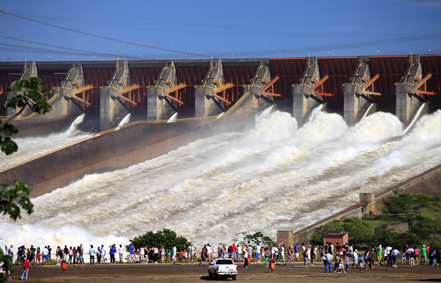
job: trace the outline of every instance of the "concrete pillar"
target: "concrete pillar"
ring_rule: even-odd
[[[38,72],[35,60],[34,62],[29,62],[25,61],[23,69],[20,78],[20,80],[26,80],[31,77],[38,77]],[[20,95],[24,93],[21,91],[7,91],[6,96],[7,94],[7,100],[8,100],[18,95]],[[29,115],[33,112],[32,108],[28,107],[26,107],[24,111],[21,113],[20,117],[25,117]],[[6,112],[7,116],[13,116],[17,113],[17,109],[9,108],[8,107]]]
[[[266,86],[266,82],[271,82],[271,76],[270,69],[268,65],[268,60],[260,63],[255,75],[251,81],[249,88],[251,95],[253,95],[253,99],[250,107],[255,108],[259,111],[263,110],[274,104],[274,96],[266,96],[261,94],[262,89]]]
[[[297,121],[298,126],[301,127],[306,121],[314,109],[318,106],[323,103],[323,97],[311,94],[311,90],[317,83],[320,79],[320,75],[317,57],[312,57],[307,59],[307,65],[301,78],[299,84],[293,84],[293,116]]]
[[[277,245],[284,244],[285,248],[285,251],[287,251],[287,248],[289,245],[294,246],[294,237],[295,235],[294,230],[288,229],[286,229],[282,230],[277,230]]]
[[[422,70],[420,62],[420,55],[409,55],[409,63],[405,73],[401,79],[400,82],[395,84],[394,90],[396,97],[396,115],[405,126],[408,126],[421,106],[426,100],[424,94],[415,93],[414,89],[418,82],[417,77],[423,78]]]
[[[220,100],[213,96],[213,90],[223,85],[224,85],[224,77],[222,63],[220,59],[211,67],[206,75],[202,85],[195,86],[195,116],[197,117],[216,116],[226,111],[226,103]]]
[[[374,193],[359,193],[360,203],[362,203],[366,204],[366,207],[363,212],[364,215],[368,215],[370,213],[374,215],[376,215],[376,214],[375,195]]]
[[[362,57],[359,64],[355,70],[351,78],[349,83],[343,85],[344,105],[344,119],[348,126],[352,126],[358,122],[359,122],[373,102],[372,95],[368,94],[363,94],[362,88],[368,83],[371,78],[370,70],[368,62],[367,63],[368,58],[364,58]]]
[[[117,126],[118,122],[125,116],[131,112],[133,107],[130,103],[118,97],[120,91],[124,90],[124,88],[130,86],[130,74],[128,66],[128,61],[121,62],[117,61],[116,68],[111,80],[108,85],[108,86],[100,89],[100,130],[103,131],[111,128]]]
[[[159,74],[157,80],[155,81],[155,85],[147,88],[147,120],[152,121],[163,120],[167,120],[174,114],[179,111],[179,103],[165,96],[166,91],[171,90],[177,86],[177,79],[176,70],[175,66],[173,62],[168,62],[163,68]]]

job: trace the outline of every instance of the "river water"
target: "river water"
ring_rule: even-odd
[[[129,239],[149,231],[169,228],[186,237],[200,248],[205,243],[230,243],[242,232],[252,233],[259,231],[275,239],[277,228],[291,228],[298,230],[358,202],[360,192],[379,192],[425,171],[441,163],[441,111],[420,118],[413,129],[404,135],[402,123],[393,114],[378,112],[365,118],[352,128],[348,127],[341,116],[315,110],[309,121],[301,129],[289,114],[269,109],[256,117],[256,124],[247,131],[225,133],[194,142],[161,156],[122,170],[107,173],[86,175],[83,179],[34,199],[35,213],[13,223],[3,216],[0,231],[7,244],[61,245],[118,244],[127,244]]]

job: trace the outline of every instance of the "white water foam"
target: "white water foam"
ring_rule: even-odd
[[[120,237],[118,244],[146,232],[167,228],[174,230],[199,246],[208,242],[228,243],[243,231],[250,233],[260,231],[274,237],[278,228],[290,227],[298,230],[351,205],[358,200],[358,192],[379,192],[441,163],[441,111],[422,117],[411,131],[400,140],[390,138],[402,135],[403,127],[395,116],[385,113],[375,113],[365,118],[352,128],[348,128],[340,116],[315,110],[309,122],[302,128],[297,129],[297,123],[290,115],[277,111],[267,111],[256,118],[256,126],[244,133],[228,133],[197,141],[161,156],[116,172],[89,175],[70,185],[34,199],[35,212],[12,224],[3,216],[5,224],[0,228],[8,232],[7,243],[18,244],[92,244],[102,241],[107,243],[105,239],[95,240],[72,231],[73,238],[52,237],[47,240],[35,238],[34,233],[41,230],[22,229],[20,225],[50,230],[50,234],[58,235],[67,230],[82,231],[103,237]]]
[[[77,128],[84,120],[86,114],[82,114],[77,117],[67,130],[63,132],[53,133],[46,136],[16,137],[12,139],[18,144],[18,151],[7,157],[3,152],[0,152],[0,169],[7,167],[33,157],[56,148],[73,142],[85,138],[91,134],[89,133],[81,131]]]
[[[129,123],[131,117],[131,113],[128,114],[123,118],[115,129],[115,131],[120,129],[123,126]]]
[[[178,112],[175,112],[169,119],[167,122],[167,123],[171,123],[176,122],[177,116],[178,116]]]

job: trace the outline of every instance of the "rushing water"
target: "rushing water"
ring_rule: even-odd
[[[358,202],[358,192],[380,192],[389,187],[427,170],[441,163],[441,111],[422,117],[411,131],[403,136],[403,126],[395,115],[380,112],[366,117],[352,128],[348,127],[341,116],[315,111],[303,128],[298,129],[296,120],[286,113],[266,111],[257,117],[255,126],[248,131],[228,133],[197,141],[161,156],[127,168],[113,172],[89,175],[70,185],[34,199],[35,212],[14,223],[0,223],[0,230],[7,243],[24,244],[96,244],[127,243],[128,239],[148,231],[169,228],[174,230],[200,246],[204,243],[229,242],[244,230],[249,233],[260,231],[275,238],[277,228],[292,228],[298,230]]]
[[[7,157],[3,152],[0,152],[0,169],[23,161],[56,148],[85,138],[90,135],[90,133],[78,129],[78,126],[84,122],[85,114],[82,114],[74,120],[68,129],[60,133],[55,133],[45,136],[24,137],[12,138],[18,144],[18,151]]]

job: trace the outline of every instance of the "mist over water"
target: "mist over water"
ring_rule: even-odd
[[[197,141],[161,156],[122,170],[100,174],[91,174],[70,185],[34,199],[35,212],[14,224],[5,218],[0,228],[7,243],[16,244],[112,244],[127,243],[129,239],[149,231],[165,228],[173,229],[193,242],[200,248],[203,243],[229,242],[243,231],[250,233],[260,231],[275,238],[277,228],[292,228],[298,230],[358,202],[358,192],[378,192],[421,173],[441,163],[441,111],[422,117],[411,131],[403,136],[403,126],[395,115],[380,112],[366,117],[352,128],[348,127],[341,116],[315,110],[308,123],[298,129],[296,120],[286,113],[268,110],[257,117],[255,126],[248,131],[228,133]],[[36,237],[46,233],[47,237]]]

